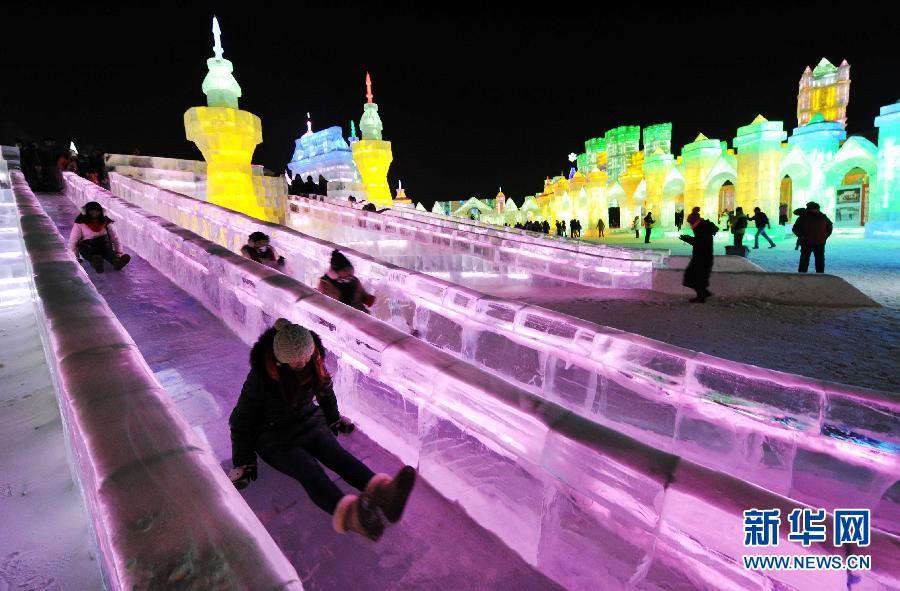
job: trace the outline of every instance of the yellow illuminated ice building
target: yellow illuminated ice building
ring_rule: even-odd
[[[189,108],[184,115],[184,123],[187,139],[195,143],[202,153],[206,163],[206,197],[208,201],[262,220],[283,222],[285,213],[285,192],[274,188],[284,186],[280,179],[275,183],[265,183],[251,170],[251,159],[257,145],[262,142],[262,125],[258,116],[238,108],[238,99],[241,95],[241,89],[233,75],[233,64],[223,57],[218,21],[213,19],[214,57],[207,59],[208,73],[201,86],[209,106]]]

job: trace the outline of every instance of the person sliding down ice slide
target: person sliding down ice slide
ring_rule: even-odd
[[[375,302],[375,297],[366,291],[359,280],[355,275],[352,263],[338,250],[334,250],[331,255],[329,270],[321,277],[317,288],[319,292],[356,309],[369,313],[369,309]]]
[[[68,245],[75,255],[76,259],[81,263],[82,257],[88,261],[97,273],[104,273],[104,260],[109,261],[117,272],[130,262],[130,256],[123,252],[117,235],[112,225],[113,221],[106,216],[100,203],[91,201],[85,204],[80,214],[76,218],[70,234]]]
[[[282,266],[286,263],[284,257],[278,255],[273,247],[269,243],[269,236],[261,232],[257,231],[252,233],[248,238],[248,243],[241,248],[241,255],[254,261],[270,267]]]
[[[382,516],[391,524],[399,521],[415,482],[416,470],[405,465],[392,480],[387,474],[376,474],[339,444],[336,434],[353,432],[353,424],[339,414],[331,378],[324,364],[325,351],[317,335],[282,318],[260,336],[250,353],[250,370],[230,419],[234,469],[228,475],[236,487],[242,489],[257,479],[257,455],[275,469],[299,481],[313,502],[332,517],[332,525],[339,534],[352,531],[373,540],[379,540],[385,526]],[[361,494],[344,494],[325,473],[320,462],[338,474],[345,482],[359,490]]]

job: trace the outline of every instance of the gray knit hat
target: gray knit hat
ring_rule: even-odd
[[[313,355],[315,346],[311,333],[306,329],[283,318],[279,318],[274,325],[276,332],[273,345],[273,350],[276,360],[281,363],[294,365],[301,364],[305,365]]]

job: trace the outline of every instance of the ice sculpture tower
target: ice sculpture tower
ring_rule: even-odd
[[[406,195],[405,191],[402,186],[402,182],[398,180],[398,187],[395,198],[393,199],[394,205],[401,205],[408,206],[412,207],[412,202],[410,198]]]
[[[812,70],[807,66],[799,82],[798,105],[797,110],[798,126],[805,126],[816,113],[820,113],[826,121],[840,122],[842,126],[846,128],[846,109],[849,102],[849,93],[850,79],[849,74],[850,66],[845,59],[837,68],[826,59],[822,58],[816,68]]]
[[[277,221],[284,212],[278,212],[274,204],[268,205],[264,196],[257,197],[254,187],[251,169],[251,159],[257,145],[262,142],[261,120],[255,115],[238,109],[238,99],[241,95],[241,89],[233,75],[233,64],[223,57],[218,20],[213,17],[214,57],[207,59],[208,71],[201,88],[207,97],[207,107],[192,107],[184,113],[184,122],[187,139],[195,143],[202,153],[207,165],[207,198],[209,202],[264,220]]]
[[[391,192],[387,182],[387,173],[392,160],[391,143],[382,139],[382,132],[383,126],[378,113],[378,105],[373,102],[372,85],[370,75],[366,73],[367,102],[364,106],[364,112],[360,121],[360,128],[362,139],[352,144],[353,159],[361,176],[364,187],[369,201],[380,207],[390,207],[392,203]]]

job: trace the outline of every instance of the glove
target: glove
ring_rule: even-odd
[[[375,298],[372,294],[367,294],[363,297],[362,302],[368,307],[372,307],[375,302]]]
[[[239,490],[246,488],[250,483],[250,481],[255,481],[257,478],[257,464],[250,464],[233,468],[229,474],[229,478],[236,488]]]
[[[285,259],[283,256],[279,256],[277,260],[277,264],[280,265],[284,265],[285,263]]]
[[[355,425],[348,419],[342,416],[338,420],[331,424],[329,427],[334,435],[336,436],[340,433],[347,434],[352,433],[355,429]]]

